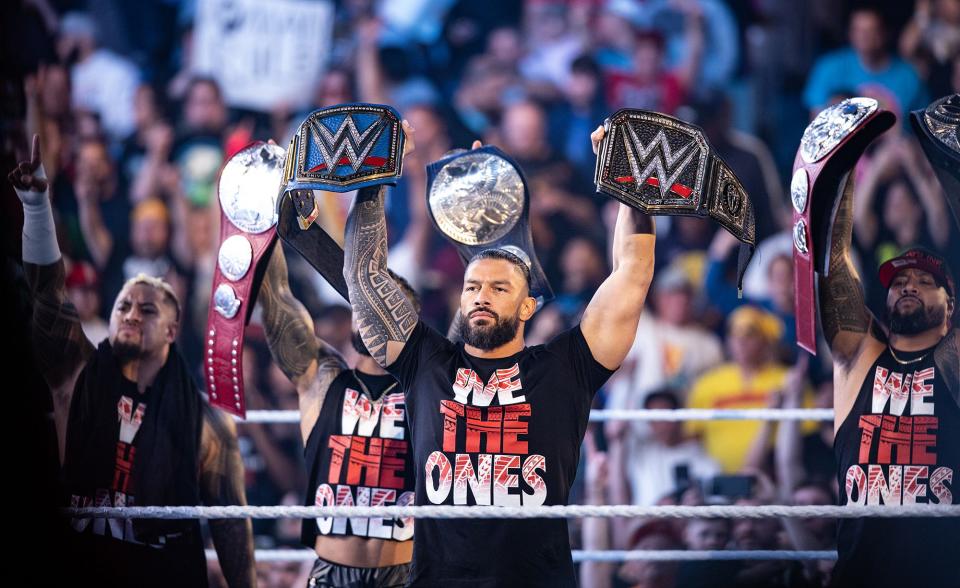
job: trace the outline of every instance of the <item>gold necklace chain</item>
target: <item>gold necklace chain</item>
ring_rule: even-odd
[[[921,361],[928,355],[929,351],[918,357],[910,360],[903,360],[897,357],[892,346],[888,346],[891,355],[895,361],[902,365],[908,365],[916,363]]]
[[[383,391],[378,398],[374,398],[365,384],[359,377],[355,369],[350,371],[357,383],[358,383],[362,390],[370,399],[375,401],[384,396],[391,390],[398,385],[398,382],[394,381],[387,387]]]

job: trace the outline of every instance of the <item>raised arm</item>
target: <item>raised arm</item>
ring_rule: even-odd
[[[22,254],[25,273],[33,301],[33,314],[31,340],[35,361],[52,393],[55,425],[58,438],[61,461],[64,455],[67,421],[74,384],[81,369],[95,349],[84,334],[78,314],[66,295],[64,263],[58,246],[48,190],[48,183],[41,164],[39,137],[34,135],[30,162],[22,162],[8,176],[23,204],[24,220],[22,239]]]
[[[208,506],[246,505],[244,485],[244,472],[237,439],[235,423],[221,412],[205,404],[201,437],[200,490],[203,503]],[[209,526],[221,568],[228,585],[232,587],[257,586],[256,579],[252,525],[249,519],[209,519]]]
[[[853,223],[853,180],[848,179],[839,204],[831,237],[828,275],[819,277],[819,312],[825,338],[830,346],[835,364],[846,371],[860,354],[866,341],[873,338],[869,335],[874,319],[865,304],[862,284],[850,257],[850,251]]]
[[[616,369],[622,363],[634,341],[639,320],[654,271],[655,225],[653,218],[625,205],[620,204],[613,237],[612,272],[597,290],[584,312],[581,322],[581,329],[595,360],[608,369]],[[591,136],[595,154],[604,135],[604,127],[599,127]]]
[[[601,285],[586,308],[581,323],[581,329],[595,359],[607,369],[616,369],[622,363],[634,341],[639,321],[654,270],[655,227],[653,218],[621,203],[619,210],[615,232],[618,237],[613,256],[615,269]]]
[[[382,186],[360,189],[348,218],[345,230],[345,255],[344,274],[356,323],[365,345],[379,365],[386,367],[396,360],[417,324],[418,318],[415,308],[392,278],[387,271],[387,232],[384,208],[384,195]]]
[[[262,319],[270,352],[275,362],[295,386],[298,394],[302,437],[305,443],[319,415],[328,387],[346,366],[339,354],[332,347],[316,337],[312,319],[303,304],[294,297],[289,287],[287,266],[281,244],[274,248],[260,291],[258,300],[262,310]]]

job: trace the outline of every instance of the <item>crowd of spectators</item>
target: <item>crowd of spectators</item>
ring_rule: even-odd
[[[832,385],[827,350],[808,360],[794,346],[793,277],[787,194],[791,163],[804,126],[820,109],[847,96],[873,96],[902,121],[873,145],[856,169],[855,250],[871,306],[879,310],[883,297],[873,277],[879,264],[910,244],[956,254],[960,245],[940,188],[908,127],[905,114],[960,88],[960,0],[921,0],[873,5],[843,1],[649,0],[403,1],[343,0],[335,3],[330,55],[313,95],[311,109],[347,102],[390,103],[416,128],[416,149],[404,163],[404,176],[387,198],[391,265],[421,292],[424,320],[443,330],[457,307],[462,267],[456,252],[431,226],[425,204],[426,164],[477,139],[507,151],[524,169],[531,195],[531,224],[538,255],[557,295],[529,324],[528,344],[540,343],[574,324],[609,269],[609,241],[617,204],[595,193],[589,134],[612,111],[625,107],[658,110],[697,124],[746,187],[755,205],[759,248],[739,297],[734,280],[733,238],[708,221],[687,217],[659,218],[655,282],[629,358],[596,398],[596,408],[684,408],[832,407]],[[220,222],[215,189],[218,170],[229,156],[253,138],[285,144],[306,113],[280,103],[267,113],[229,107],[216,77],[194,75],[190,64],[195,1],[22,0],[4,8],[8,45],[19,44],[5,81],[4,163],[9,169],[33,132],[40,134],[60,240],[68,266],[67,287],[91,341],[103,339],[108,308],[125,279],[141,272],[167,279],[177,290],[185,308],[179,346],[199,366]],[[836,502],[831,423],[699,422],[594,423],[588,433],[574,499],[590,504],[830,504]],[[836,545],[831,521],[723,520],[658,521],[586,519],[571,526],[575,546],[587,549],[830,549]],[[829,562],[641,562],[581,564],[583,586],[823,586],[829,577]],[[299,430],[291,424],[239,425],[250,504],[302,504],[305,472]],[[350,359],[350,312],[345,302],[298,256],[288,251],[292,288],[314,317],[318,334]],[[296,391],[271,360],[255,314],[244,351],[248,409],[297,409]],[[299,522],[256,521],[257,547],[298,547]],[[322,227],[341,239],[350,197],[321,194]],[[289,585],[310,566],[260,563],[261,585]],[[17,239],[5,239],[12,260]]]

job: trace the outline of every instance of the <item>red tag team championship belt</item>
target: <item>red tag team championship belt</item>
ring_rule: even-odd
[[[312,112],[301,124],[291,141],[283,177],[283,194],[280,199],[278,231],[281,239],[296,250],[347,300],[348,296],[346,282],[343,277],[344,253],[340,245],[315,222],[320,213],[315,191],[348,192],[362,188],[385,184],[394,185],[401,174],[404,137],[398,113],[392,107],[373,104],[344,104]]]
[[[840,197],[847,185],[850,172],[866,148],[872,141],[895,123],[895,116],[890,112],[880,109],[875,99],[860,97],[847,99],[820,112],[805,130],[795,159],[790,191],[793,208],[793,224],[796,332],[798,346],[816,355],[816,316],[817,300],[815,272],[827,275],[829,263],[830,237]]]
[[[276,145],[259,142],[250,145],[231,157],[221,172],[218,189],[221,212],[220,246],[208,314],[204,363],[205,379],[211,404],[242,417],[246,416],[243,386],[242,354],[245,326],[249,319],[270,252],[276,241],[276,226],[277,218],[276,199],[280,186],[285,151]]]
[[[714,153],[700,128],[661,113],[623,108],[604,122],[606,133],[599,147],[595,177],[597,189],[646,214],[711,217],[742,242],[738,266],[738,287],[756,244],[754,212],[752,204],[740,181],[722,159]]]

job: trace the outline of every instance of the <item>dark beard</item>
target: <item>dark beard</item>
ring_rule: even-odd
[[[359,332],[357,331],[352,331],[351,336],[351,340],[352,346],[356,352],[362,356],[371,357],[370,353],[365,346],[365,345]]]
[[[132,361],[138,360],[143,356],[140,346],[119,342],[112,343],[112,350],[117,361],[120,365],[124,365]]]
[[[901,335],[915,335],[943,324],[946,315],[944,307],[928,308],[921,303],[916,309],[908,313],[904,313],[898,310],[895,302],[892,310],[888,308],[889,326],[891,332]]]
[[[459,329],[463,343],[485,351],[489,351],[499,347],[511,341],[515,336],[519,327],[519,313],[510,318],[504,319],[492,311],[487,311],[494,315],[494,324],[490,326],[471,326],[469,316],[460,315]]]

